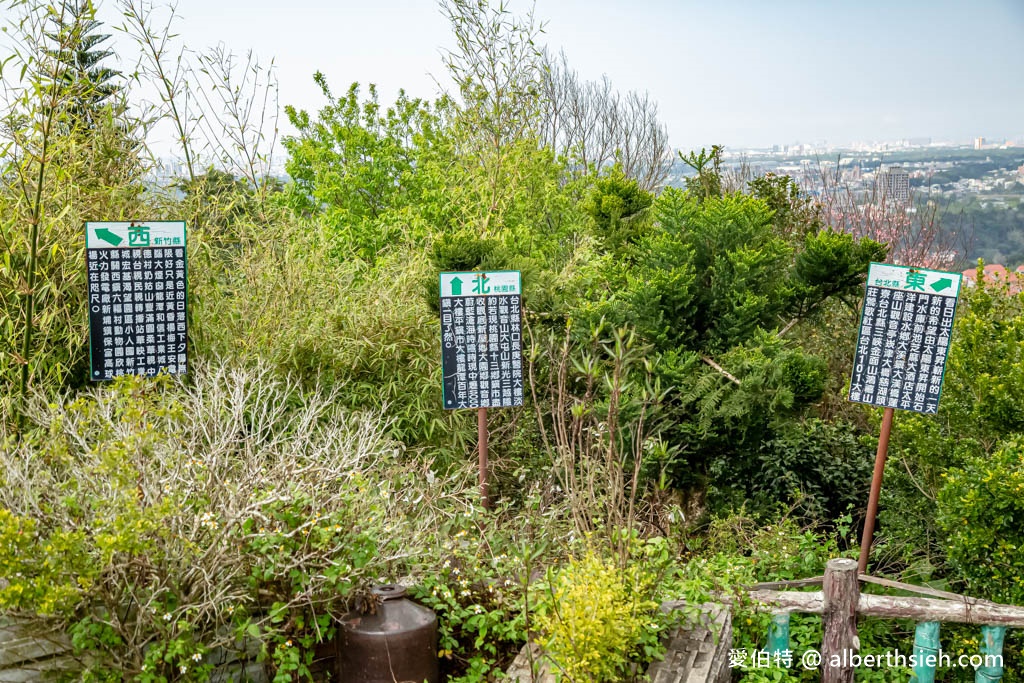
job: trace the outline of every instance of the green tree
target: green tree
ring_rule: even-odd
[[[1024,556],[1020,551],[1024,543],[1021,520],[1024,515],[1024,437],[1018,435],[1003,441],[992,453],[970,457],[959,467],[951,468],[942,473],[943,484],[937,496],[937,524],[948,537],[948,552],[950,567],[972,595],[1010,604],[1024,604]]]
[[[713,145],[709,153],[703,148],[698,152],[692,151],[685,156],[680,150],[679,155],[680,160],[696,172],[696,176],[686,179],[686,187],[698,200],[721,196],[723,190],[721,174],[721,156],[724,149],[721,145]]]
[[[123,76],[120,72],[102,63],[115,55],[113,51],[101,46],[112,36],[98,33],[102,23],[95,19],[96,9],[92,0],[62,0],[60,13],[53,18],[54,29],[49,36],[56,46],[52,51],[51,57],[57,61],[63,73],[62,86],[66,92],[69,124],[90,129],[97,125],[97,119],[103,115],[99,110],[107,104],[113,103],[121,89],[118,80]],[[61,34],[66,34],[66,40],[60,40]]]
[[[59,11],[51,16],[51,29],[47,36],[52,46],[47,56],[54,61],[61,73],[62,111],[55,132],[63,139],[54,149],[54,163],[72,172],[73,188],[77,191],[78,201],[93,203],[91,215],[107,218],[136,217],[132,215],[139,205],[145,166],[141,158],[143,145],[138,131],[144,127],[141,121],[131,115],[121,72],[107,65],[116,54],[102,45],[112,36],[101,32],[102,24],[97,18],[94,0],[62,0]]]
[[[435,109],[419,99],[410,99],[402,92],[393,106],[382,110],[375,86],[369,86],[369,99],[360,102],[358,84],[353,83],[341,99],[333,95],[323,74],[318,71],[314,78],[328,102],[315,117],[289,106],[284,110],[299,135],[284,137],[283,143],[289,155],[286,168],[293,181],[288,189],[287,204],[301,214],[315,217],[336,233],[342,251],[350,251],[371,262],[398,238],[422,236],[423,230],[408,219],[425,192],[421,182],[430,163],[428,155],[432,147],[441,143],[442,114],[448,103],[440,101]]]
[[[820,216],[820,210],[812,198],[801,191],[798,183],[788,176],[779,176],[769,172],[750,180],[748,184],[751,195],[765,201],[769,208],[775,213],[773,223],[784,236],[798,236],[811,232],[817,232],[824,226]]]
[[[626,245],[635,243],[642,235],[647,225],[645,221],[646,211],[653,202],[653,195],[641,189],[639,182],[626,176],[620,165],[616,164],[592,185],[582,205],[583,210],[593,219],[598,237],[609,251],[617,252]]]
[[[1012,470],[1014,456],[1009,444],[1024,434],[1024,405],[1019,387],[1024,386],[1024,363],[1019,352],[1024,344],[1024,297],[1006,292],[1003,286],[995,285],[962,289],[943,382],[938,415],[900,414],[894,422],[890,462],[883,493],[880,523],[892,555],[926,576],[950,575],[946,567],[949,535],[953,522],[938,524],[934,511],[939,500],[951,521],[962,504],[966,515],[999,514],[1006,501],[993,501],[993,510],[983,513],[972,498],[958,503],[952,494],[941,495],[953,468],[960,470],[958,488],[999,486],[979,480],[974,484],[967,483],[973,473],[994,468]],[[957,543],[961,551],[969,540],[962,536]],[[949,577],[963,576],[963,564]],[[979,535],[989,532],[978,528]]]
[[[824,230],[816,231],[814,223],[796,229],[792,204],[804,198],[779,191],[773,208],[766,200],[744,194],[714,194],[720,183],[713,166],[714,156],[694,155],[702,174],[689,190],[666,189],[651,206],[654,225],[620,256],[596,262],[572,318],[586,320],[583,331],[604,319],[617,326],[631,325],[658,354],[649,360],[656,376],[668,393],[661,407],[661,436],[668,441],[658,475],[682,487],[703,486],[708,473],[733,493],[755,495],[755,474],[763,473],[762,445],[793,429],[786,426],[822,397],[827,378],[827,364],[787,339],[786,333],[802,321],[812,320],[825,302],[853,295],[862,286],[868,263],[885,255],[883,245]],[[824,500],[834,492],[834,481],[822,485],[819,464],[809,462],[800,475],[802,488],[817,491],[816,512],[829,515],[834,510]],[[828,445],[814,446],[812,440],[835,441],[831,432],[811,431],[801,450],[816,460]]]
[[[91,6],[66,3],[53,7],[24,2],[6,2],[12,13],[8,31],[14,38],[15,52],[3,63],[10,107],[5,113],[0,134],[5,151],[0,182],[0,327],[6,362],[0,364],[0,379],[14,389],[4,392],[4,413],[13,407],[9,402],[25,396],[34,383],[49,389],[85,381],[85,300],[81,229],[84,220],[97,218],[124,219],[138,216],[142,169],[137,143],[125,134],[123,98],[111,96],[101,75],[88,75],[97,68],[95,60],[90,68],[76,71],[74,55],[81,50],[101,61],[104,51],[97,52]],[[89,109],[84,103],[118,99]],[[88,109],[88,130],[79,117]]]

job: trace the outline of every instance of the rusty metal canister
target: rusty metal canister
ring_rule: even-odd
[[[437,649],[438,639],[437,617],[433,611],[405,598],[405,588],[399,585],[386,585],[373,588],[373,594],[381,600],[373,614],[351,612],[341,620],[340,649],[338,660],[339,680],[345,683],[439,683],[439,673]]]

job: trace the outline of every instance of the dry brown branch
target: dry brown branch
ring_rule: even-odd
[[[565,53],[560,53],[557,58],[545,52],[542,85],[542,107],[539,135],[542,142],[577,162],[583,171],[603,168],[618,161],[627,176],[634,179],[647,191],[655,191],[664,183],[673,161],[666,128],[658,119],[657,104],[645,93],[629,92],[623,95],[614,90],[608,78],[604,77],[599,81],[582,81],[576,72],[569,67]]]

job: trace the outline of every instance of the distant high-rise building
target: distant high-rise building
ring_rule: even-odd
[[[977,137],[974,141],[974,150],[980,150],[984,148],[985,142],[985,137]]]
[[[877,190],[880,198],[884,201],[903,203],[909,201],[910,194],[909,179],[909,173],[899,165],[882,166],[877,175]]]

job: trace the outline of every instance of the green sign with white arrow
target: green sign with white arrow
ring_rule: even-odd
[[[926,292],[954,298],[958,296],[962,278],[961,274],[935,270],[889,264],[871,263],[867,281],[868,286],[912,292]]]
[[[848,399],[855,402],[934,415],[938,411],[946,360],[951,340],[962,274],[889,264],[871,263],[869,270]]]
[[[441,273],[440,278],[440,297],[448,297],[483,296],[490,295],[521,295],[521,279],[519,271],[483,271],[481,272],[469,272]]]
[[[470,409],[522,406],[524,395],[522,345],[521,276],[519,271],[441,273],[440,278],[442,396],[445,409]]]
[[[109,380],[124,374],[154,376],[161,373],[184,374],[188,367],[188,300],[186,227],[183,221],[123,222],[90,222],[85,224],[86,239],[87,303],[89,320],[90,362],[90,379],[96,381]]]
[[[186,247],[185,223],[181,221],[157,221],[155,222],[86,222],[86,249],[137,248],[164,247]]]

